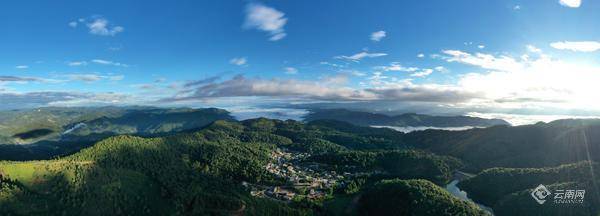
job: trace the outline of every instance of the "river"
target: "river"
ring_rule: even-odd
[[[468,199],[467,192],[460,190],[461,189],[457,187],[459,180],[454,180],[447,185],[446,185],[445,189],[453,195],[458,198],[466,201],[471,202],[477,205],[482,209],[485,211],[486,211],[492,215],[494,215],[493,213],[493,209],[491,208],[475,202],[469,198]]]

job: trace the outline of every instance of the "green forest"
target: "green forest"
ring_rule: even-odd
[[[135,127],[137,132],[119,132],[109,136],[97,136],[98,141],[82,139],[66,141],[56,140],[52,146],[39,143],[32,145],[4,144],[0,157],[0,212],[4,215],[391,215],[485,215],[490,214],[470,201],[461,200],[443,188],[457,177],[457,173],[468,173],[457,185],[474,201],[492,208],[495,215],[513,215],[525,212],[531,215],[598,215],[599,198],[596,156],[598,137],[589,133],[600,128],[597,120],[570,120],[513,127],[503,125],[464,131],[429,130],[409,133],[404,133],[388,129],[359,126],[335,120],[317,120],[309,122],[273,120],[264,118],[236,121],[220,110],[195,111],[191,110],[156,111],[151,109],[138,112],[113,113],[111,117],[94,118],[85,122],[96,126],[78,130],[85,137],[92,127],[96,131],[115,131],[119,128]],[[580,205],[563,206],[549,205],[539,206],[528,193],[541,183],[552,189],[568,187],[587,189],[585,202]],[[195,123],[185,123],[190,115],[206,115]],[[139,119],[144,115],[157,115],[135,124],[123,119]],[[14,157],[27,153],[29,158],[13,161]],[[160,122],[160,117],[168,117],[172,123]],[[75,123],[64,123],[65,129]],[[35,131],[34,135],[48,131]]]
[[[234,215],[240,213],[247,215],[313,215],[324,214],[328,211],[323,203],[338,196],[348,196],[368,190],[377,179],[392,178],[421,178],[442,184],[449,181],[452,171],[462,166],[458,159],[412,150],[404,150],[402,145],[393,141],[394,134],[391,130],[353,127],[337,130],[345,124],[332,126],[333,122],[328,121],[306,124],[294,121],[284,121],[264,119],[254,119],[241,122],[229,121],[217,121],[196,132],[180,133],[163,137],[144,137],[121,135],[104,139],[74,154],[49,160],[1,163],[2,189],[0,196],[0,210],[8,215],[162,215],[166,214],[183,215]],[[344,169],[336,161],[338,157],[353,163],[357,170],[381,169],[382,172],[361,178],[350,178],[334,187],[326,198],[319,200],[295,200],[288,202],[251,196],[244,183],[268,186],[285,184],[285,180],[268,172],[264,167],[273,160],[270,155],[276,148],[288,148],[299,152],[322,153],[303,159],[302,163],[317,163],[340,172]],[[439,186],[429,183],[429,187],[440,190]]]

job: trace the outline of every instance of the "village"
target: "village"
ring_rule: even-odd
[[[271,186],[251,185],[246,183],[247,186],[251,188],[251,196],[266,197],[286,202],[294,200],[296,198],[305,198],[311,200],[318,200],[323,198],[333,190],[335,186],[344,184],[343,180],[349,177],[349,173],[340,174],[333,171],[328,171],[320,169],[318,164],[304,164],[300,161],[311,156],[307,153],[293,152],[286,149],[277,149],[271,153],[272,161],[266,165],[266,170],[271,173],[287,180],[287,185]]]

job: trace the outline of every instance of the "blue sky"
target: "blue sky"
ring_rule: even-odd
[[[17,1],[6,3],[0,8],[2,32],[0,39],[0,89],[1,109],[24,108],[43,106],[129,105],[224,107],[281,106],[322,103],[363,109],[418,112],[436,114],[467,114],[485,116],[505,114],[587,116],[600,114],[600,103],[590,102],[600,77],[599,63],[600,37],[598,26],[600,2],[571,0],[491,1],[381,1],[226,1],[105,1],[92,3],[84,1]]]

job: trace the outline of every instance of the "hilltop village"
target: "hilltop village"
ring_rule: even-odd
[[[282,201],[291,201],[297,198],[305,198],[311,200],[318,200],[323,198],[332,192],[335,187],[343,185],[345,180],[349,179],[352,175],[351,173],[338,173],[335,171],[328,171],[320,168],[320,164],[303,162],[304,159],[310,157],[310,154],[291,151],[284,149],[278,149],[271,153],[272,161],[265,166],[266,170],[271,173],[286,180],[286,185],[270,186],[253,185],[246,183],[243,184],[251,188],[251,196],[266,197]]]

